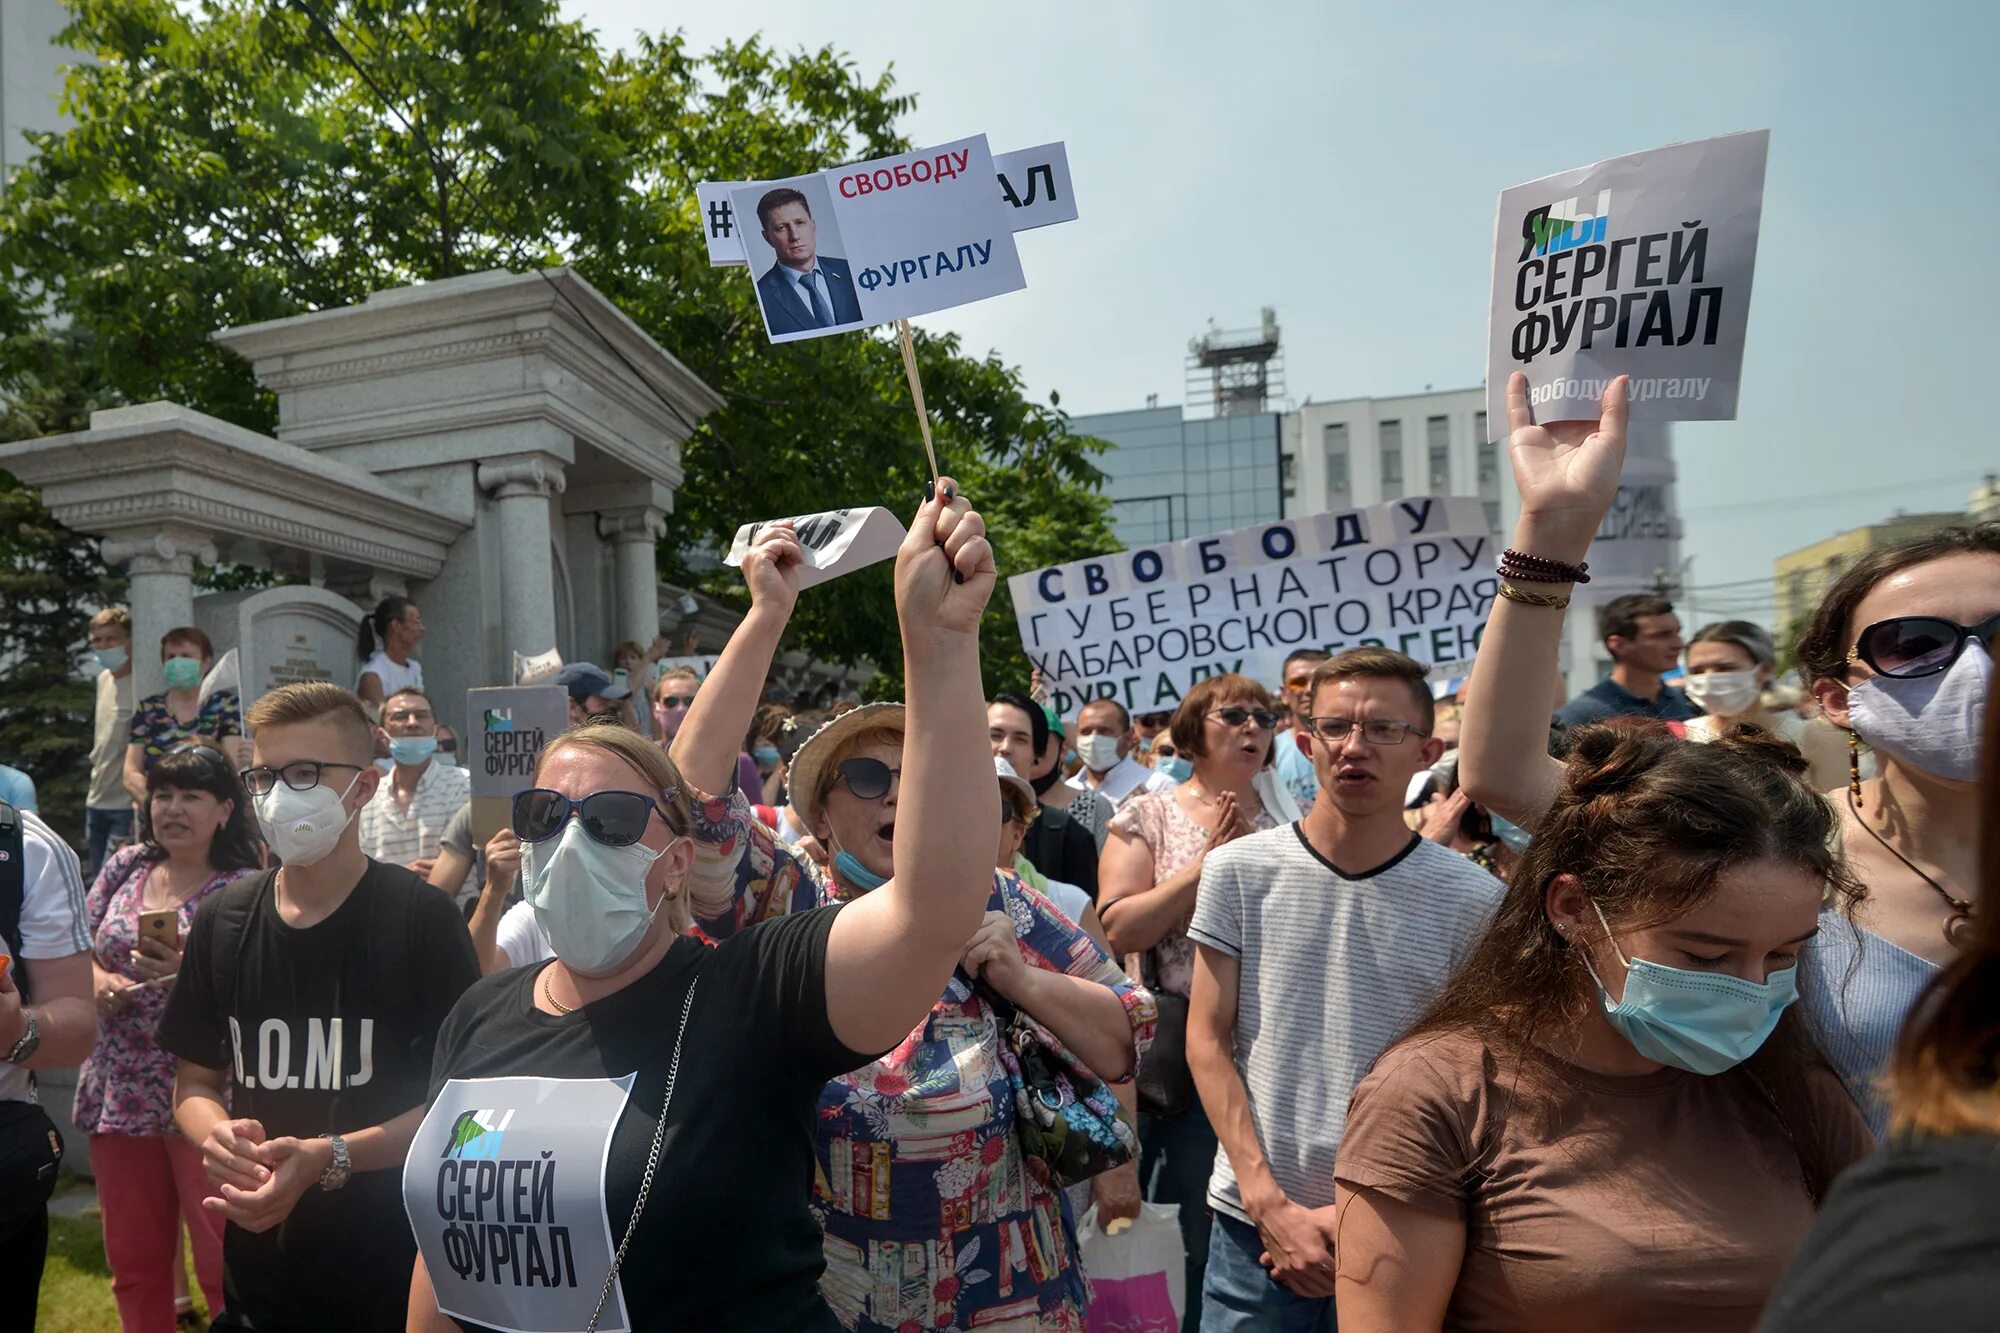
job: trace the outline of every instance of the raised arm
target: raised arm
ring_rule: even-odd
[[[966,830],[993,828],[994,783],[978,648],[979,621],[995,586],[996,568],[983,523],[948,478],[929,488],[896,558],[895,588],[905,661],[906,722],[891,880],[842,909],[829,934],[826,963],[828,1019],[836,1036],[853,1051],[881,1051],[900,1043],[935,1003],[984,913],[992,888],[993,838],[966,836]]]
[[[1471,799],[1531,831],[1538,826],[1560,785],[1561,765],[1547,754],[1547,735],[1564,611],[1500,598],[1495,599],[1475,662],[1464,710],[1459,763],[1460,783]],[[1561,421],[1542,426],[1532,422],[1526,376],[1516,373],[1509,381],[1510,452],[1522,505],[1512,544],[1518,551],[1574,565],[1584,561],[1595,533],[1616,494],[1625,451],[1627,377],[1618,377],[1604,391],[1599,422]],[[1534,582],[1527,590],[1533,595],[1571,596],[1573,585]]]
[[[734,783],[741,743],[759,704],[777,647],[795,606],[799,590],[797,572],[804,559],[791,524],[773,523],[760,530],[744,557],[742,571],[752,599],[751,609],[730,637],[718,661],[701,685],[668,751],[683,775],[696,787],[707,793],[727,794]],[[744,792],[752,802],[761,798],[761,791]]]

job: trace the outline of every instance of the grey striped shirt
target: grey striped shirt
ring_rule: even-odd
[[[1378,1056],[1417,1018],[1456,966],[1466,958],[1498,908],[1505,886],[1457,853],[1418,837],[1392,861],[1360,876],[1343,875],[1308,845],[1298,823],[1236,839],[1208,855],[1188,933],[1194,941],[1239,959],[1241,971],[1233,1039],[1235,1064],[1245,1083],[1258,1139],[1275,1179],[1293,1201],[1312,1209],[1333,1203],[1335,1159],[1352,1093]],[[1248,1223],[1226,1150],[1218,1150],[1208,1194],[1211,1206]]]

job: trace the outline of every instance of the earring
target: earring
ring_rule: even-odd
[[[1850,764],[1850,798],[1857,811],[1861,808],[1862,801],[1858,735],[1850,729],[1849,736]]]

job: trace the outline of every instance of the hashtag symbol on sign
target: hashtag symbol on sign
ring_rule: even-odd
[[[714,201],[709,206],[709,223],[712,236],[729,237],[733,232],[731,204],[726,201]]]

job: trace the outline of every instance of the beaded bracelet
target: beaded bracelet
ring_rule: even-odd
[[[1575,565],[1545,557],[1536,556],[1510,548],[1501,555],[1499,563],[1502,576],[1519,577],[1525,581],[1589,583],[1588,562]]]
[[[1568,607],[1571,601],[1571,597],[1527,592],[1515,587],[1510,583],[1502,582],[1499,587],[1499,595],[1505,599],[1529,606],[1552,609],[1563,609]]]

